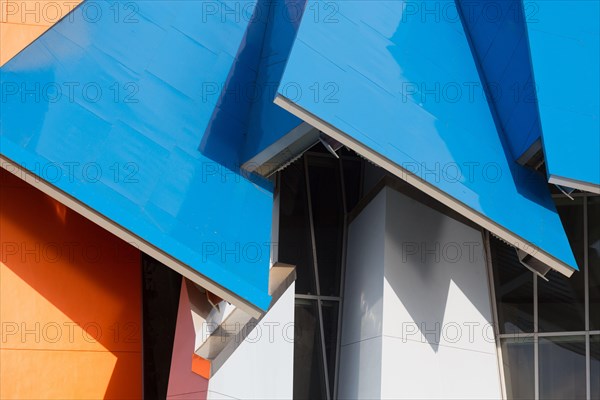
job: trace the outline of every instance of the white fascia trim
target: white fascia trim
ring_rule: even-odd
[[[591,183],[563,177],[558,176],[554,175],[550,175],[548,181],[549,183],[565,187],[576,189],[596,194],[600,194],[600,185],[596,185]]]
[[[243,164],[242,168],[250,172],[254,172],[261,166],[273,158],[286,148],[290,146],[316,128],[305,122],[302,123],[290,131],[274,143],[269,146],[265,149]]]

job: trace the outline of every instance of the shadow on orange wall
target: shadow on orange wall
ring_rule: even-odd
[[[2,169],[0,177],[0,318],[2,325],[0,348],[0,398],[142,398],[141,293],[141,268],[140,251]]]

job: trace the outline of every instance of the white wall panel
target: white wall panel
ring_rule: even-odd
[[[344,314],[341,346],[382,335],[382,328],[383,298],[382,298],[384,271],[382,267],[384,262],[385,228],[385,207],[386,198],[384,192],[380,192],[362,212],[352,222],[349,228],[346,264],[344,296]]]
[[[495,341],[493,336],[491,308],[482,236],[480,232],[389,188],[384,188],[350,225],[343,324],[339,388],[340,398],[372,398],[376,392],[380,398],[433,399],[501,399],[501,393]],[[369,387],[365,386],[362,374],[374,366],[379,375],[370,374]],[[360,357],[368,350],[371,355],[368,359]],[[381,341],[373,339],[372,334],[380,335]],[[383,247],[379,242],[384,231]],[[379,306],[367,308],[362,304]],[[373,349],[379,342],[382,348]]]
[[[380,397],[380,388],[381,374],[382,328],[383,302],[385,226],[385,209],[386,197],[384,192],[380,192],[371,202],[352,222],[349,227],[345,277],[343,316],[343,326],[341,338],[338,395],[339,399],[352,398],[376,399]]]
[[[291,399],[293,395],[293,369],[294,303],[295,283],[293,283],[280,298],[273,307],[229,358],[226,362],[209,381],[208,390],[208,399]]]
[[[356,398],[367,399],[377,399],[381,398],[381,386],[373,383],[381,383],[382,359],[382,335],[377,337],[346,345],[342,347],[340,358],[340,364],[338,394],[338,399],[352,399]]]

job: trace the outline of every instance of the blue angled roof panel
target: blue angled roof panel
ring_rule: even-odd
[[[281,84],[277,103],[404,179],[466,215],[492,232],[567,275],[578,268],[544,178],[514,162],[509,147],[498,133],[484,92],[469,87],[483,87],[460,20],[441,17],[430,12],[415,12],[415,4],[410,2],[371,1],[366,8],[362,2],[336,1],[329,6],[329,20],[305,14]],[[292,98],[281,89],[291,82],[302,87],[334,83],[335,93],[328,101],[318,101],[308,96]],[[324,7],[319,1],[309,1],[306,12]],[[454,2],[439,1],[437,9],[444,10]]]
[[[515,161],[520,160],[541,136],[541,130],[539,119],[527,33],[526,20],[536,18],[530,5],[525,9],[521,0],[507,0],[498,2],[494,0],[458,0],[457,4],[473,48],[473,53],[479,66],[482,83],[488,94],[488,100],[496,116],[499,130],[505,135],[506,142]]]
[[[600,3],[596,1],[537,1],[529,3],[535,6],[536,11],[535,18],[528,20],[527,24],[541,119],[544,150],[548,175],[550,182],[588,191],[600,193],[600,51]]]
[[[95,3],[104,17],[94,21],[65,18],[0,69],[3,98],[0,122],[0,151],[4,157],[39,176],[53,186],[184,265],[232,295],[258,309],[267,309],[270,303],[268,288],[272,203],[272,188],[269,182],[252,183],[239,169],[239,160],[235,152],[221,152],[217,161],[198,150],[205,135],[222,135],[227,132],[206,132],[220,95],[207,91],[211,83],[225,82],[245,46],[253,45],[260,49],[261,43],[245,43],[255,3],[244,9],[248,17],[227,9],[228,3],[210,2],[218,10],[209,12],[203,2],[137,1],[132,22],[115,21],[108,2]]]
[[[265,34],[256,84],[258,93],[253,100],[247,139],[245,142],[241,158],[242,162],[247,162],[303,122],[293,115],[277,106],[273,102],[288,58],[304,11],[305,0],[279,0],[269,2],[271,6],[269,23]]]

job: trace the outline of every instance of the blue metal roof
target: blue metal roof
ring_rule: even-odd
[[[482,225],[487,229],[566,274],[578,269],[543,176],[515,162],[540,136],[541,127],[550,178],[597,186],[600,181],[598,118],[598,8],[582,2],[566,9],[540,2],[535,16],[517,0],[502,3],[454,1],[418,2],[384,1],[357,2],[302,0],[250,2],[188,2],[136,1],[128,14],[117,18],[111,2],[94,3],[97,18],[65,18],[1,68],[0,153],[66,194],[238,298],[264,310],[269,306],[268,286],[272,183],[244,172],[239,167],[283,137],[303,119]],[[530,38],[540,113],[535,105],[527,33]],[[487,5],[495,5],[499,18],[482,10]],[[566,70],[574,85],[564,85],[563,77]]]
[[[527,24],[540,113],[543,137],[543,143],[548,175],[550,182],[584,190],[600,193],[600,8],[599,1],[534,1],[529,3],[535,6],[535,18],[527,19]]]
[[[453,1],[426,2],[370,1],[367,8],[363,2],[332,1],[326,11],[322,2],[309,0],[281,85],[277,102],[352,148],[471,218],[494,233],[567,275],[578,269],[544,177],[516,163],[509,147],[498,133],[484,91],[475,89],[482,86],[460,18],[444,16],[443,12],[456,6]],[[329,98],[317,101],[311,96],[291,96],[281,89],[292,82],[301,87],[333,85],[335,90]],[[311,10],[322,10],[318,16]]]
[[[256,84],[257,92],[252,105],[249,121],[249,127],[240,158],[243,163],[250,160],[300,124],[302,121],[273,103],[288,58],[304,11],[305,0],[281,0],[277,1],[266,1],[270,4],[269,21],[263,42],[258,72],[256,81],[250,82],[249,85]]]
[[[526,21],[536,19],[535,11],[529,3],[524,7],[522,0],[506,0],[502,1],[488,0],[458,0],[457,4],[467,34],[470,40],[483,85],[496,120],[499,131],[503,134],[514,160],[519,160],[541,136],[541,130],[527,34]]]
[[[2,155],[36,174],[60,190],[232,293],[259,308],[267,309],[269,305],[268,282],[272,203],[271,183],[255,178],[252,183],[239,169],[239,142],[229,141],[231,124],[211,126],[211,120],[232,69],[244,63],[243,50],[254,47],[253,54],[260,50],[265,24],[250,23],[259,6],[254,3],[243,3],[244,9],[231,9],[231,2],[161,1],[137,1],[128,22],[121,18],[117,20],[109,2],[95,2],[101,18],[65,18],[0,69],[3,99],[0,132],[0,148]],[[242,65],[250,70],[254,65]]]

